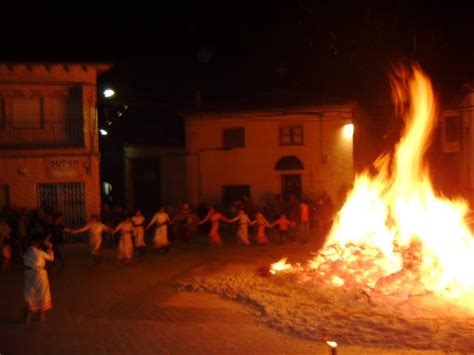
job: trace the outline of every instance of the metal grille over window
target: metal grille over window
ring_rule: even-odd
[[[56,213],[62,213],[64,216],[66,226],[71,227],[77,227],[82,226],[85,222],[85,218],[84,183],[53,183],[51,184],[38,184],[37,186],[38,206],[49,212]],[[73,241],[74,236],[67,236],[67,241]]]

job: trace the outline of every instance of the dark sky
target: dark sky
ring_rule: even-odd
[[[124,5],[107,2],[107,9],[100,9],[90,5],[74,2],[62,4],[63,16],[41,10],[41,16],[31,9],[30,16],[18,11],[3,17],[0,27],[3,34],[0,49],[0,60],[68,60],[111,61],[116,67],[101,81],[115,83],[124,97],[128,96],[145,101],[180,102],[193,99],[195,90],[201,88],[203,100],[225,100],[277,87],[310,90],[323,95],[358,99],[364,104],[372,104],[388,98],[387,73],[390,65],[404,59],[417,60],[432,77],[443,98],[448,100],[457,93],[463,82],[474,79],[474,20],[469,4],[455,1],[429,2],[403,1],[326,1],[289,0],[285,1],[223,1],[217,2],[195,1],[156,1],[154,10],[151,6],[139,6],[129,2]]]

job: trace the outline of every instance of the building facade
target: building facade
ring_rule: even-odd
[[[98,133],[96,101],[96,81],[97,75],[109,69],[109,65],[89,64],[81,64],[1,63],[0,69],[0,208],[10,206],[28,208],[42,208],[63,213],[67,224],[73,226],[81,224],[89,214],[100,213],[100,191]]]
[[[435,181],[435,187],[441,189],[444,194],[453,195],[457,195],[461,194],[472,202],[474,201],[474,95],[474,83],[467,83],[457,98],[450,107],[441,111],[440,118],[440,123],[436,132],[433,143],[429,152],[430,164],[433,171],[433,177]]]
[[[148,214],[156,212],[160,205],[172,205],[176,206],[187,199],[186,192],[186,157],[184,148],[168,147],[161,147],[141,145],[124,145],[125,189],[125,194],[128,206],[132,210],[139,209]]]
[[[327,192],[336,203],[341,203],[354,178],[354,138],[354,127],[363,114],[357,103],[350,103],[331,105],[292,106],[270,109],[200,112],[186,116],[187,182],[187,194],[190,202],[196,204],[200,201],[206,201],[217,204],[225,204],[244,195],[251,198],[257,203],[268,197],[279,195],[286,200],[292,194],[299,198],[313,198],[323,191]]]

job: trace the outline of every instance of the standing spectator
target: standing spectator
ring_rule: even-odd
[[[0,248],[2,251],[3,259],[3,263],[2,270],[5,271],[9,268],[11,260],[12,251],[11,244],[11,229],[5,217],[0,217]]]
[[[316,212],[318,223],[319,230],[324,234],[328,232],[332,222],[334,213],[334,204],[331,198],[327,192],[323,192],[317,201]]]
[[[288,214],[287,214],[289,219],[294,221],[298,220],[298,208],[299,202],[298,204],[298,199],[295,194],[291,194],[289,198],[288,205]]]
[[[26,250],[28,246],[28,241],[29,229],[30,221],[26,209],[22,208],[18,211],[17,230],[16,234],[14,243],[12,245],[13,249],[13,254],[16,255],[15,260],[22,261],[23,254]]]
[[[156,223],[156,227],[153,240],[154,246],[157,250],[162,249],[165,254],[169,251],[168,227],[171,222],[168,213],[167,214],[163,205],[159,210],[154,216],[146,228],[146,230]]]
[[[64,238],[63,236],[65,227],[64,222],[64,218],[62,214],[56,214],[53,218],[53,223],[51,227],[51,241],[53,250],[55,257],[55,262],[58,261],[61,265],[62,270],[64,268],[65,264],[62,251],[62,247]]]
[[[25,267],[24,292],[26,307],[26,323],[29,324],[34,313],[39,313],[41,322],[46,320],[45,312],[52,308],[52,304],[48,276],[46,268],[46,261],[54,261],[54,254],[52,250],[52,246],[48,235],[47,239],[36,237],[33,239],[29,248],[24,255],[23,259]],[[46,252],[40,248],[44,241],[46,248]]]
[[[309,206],[304,199],[299,205],[299,224],[302,236],[302,239],[303,243],[307,243],[309,239],[310,229],[310,211]]]

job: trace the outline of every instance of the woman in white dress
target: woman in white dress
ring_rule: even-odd
[[[52,308],[52,304],[48,276],[46,268],[46,261],[54,261],[54,254],[52,250],[52,244],[47,237],[43,244],[46,246],[46,251],[39,249],[43,242],[43,238],[34,238],[30,246],[23,257],[25,269],[24,290],[24,295],[26,306],[26,323],[30,324],[33,314],[39,313],[41,322],[46,320],[45,312]]]
[[[250,226],[256,223],[256,221],[252,222],[247,214],[244,209],[240,209],[237,217],[234,218],[230,220],[230,222],[234,222],[238,221],[239,225],[239,228],[237,234],[237,242],[247,246],[250,244],[248,231],[249,227]]]
[[[76,229],[66,228],[65,227],[64,232],[75,234],[82,233],[88,231],[89,233],[89,242],[91,250],[91,254],[93,259],[95,263],[99,263],[101,257],[102,235],[104,232],[113,233],[113,229],[102,223],[97,215],[92,215],[88,223],[84,226]]]
[[[146,247],[145,243],[144,234],[145,230],[144,227],[145,219],[140,210],[137,210],[135,214],[131,219],[134,225],[135,229],[135,246],[139,252],[141,254],[142,254],[145,247]]]
[[[153,239],[154,247],[158,249],[163,249],[165,254],[169,249],[168,228],[168,224],[172,224],[169,217],[168,213],[165,212],[165,208],[162,206],[149,223],[146,229],[149,229],[152,225],[156,224],[155,234]]]
[[[133,257],[133,244],[132,237],[135,232],[135,228],[131,218],[127,218],[119,224],[114,230],[113,235],[120,231],[120,237],[118,245],[118,252],[117,256],[119,261],[124,261],[127,263],[131,261]]]

